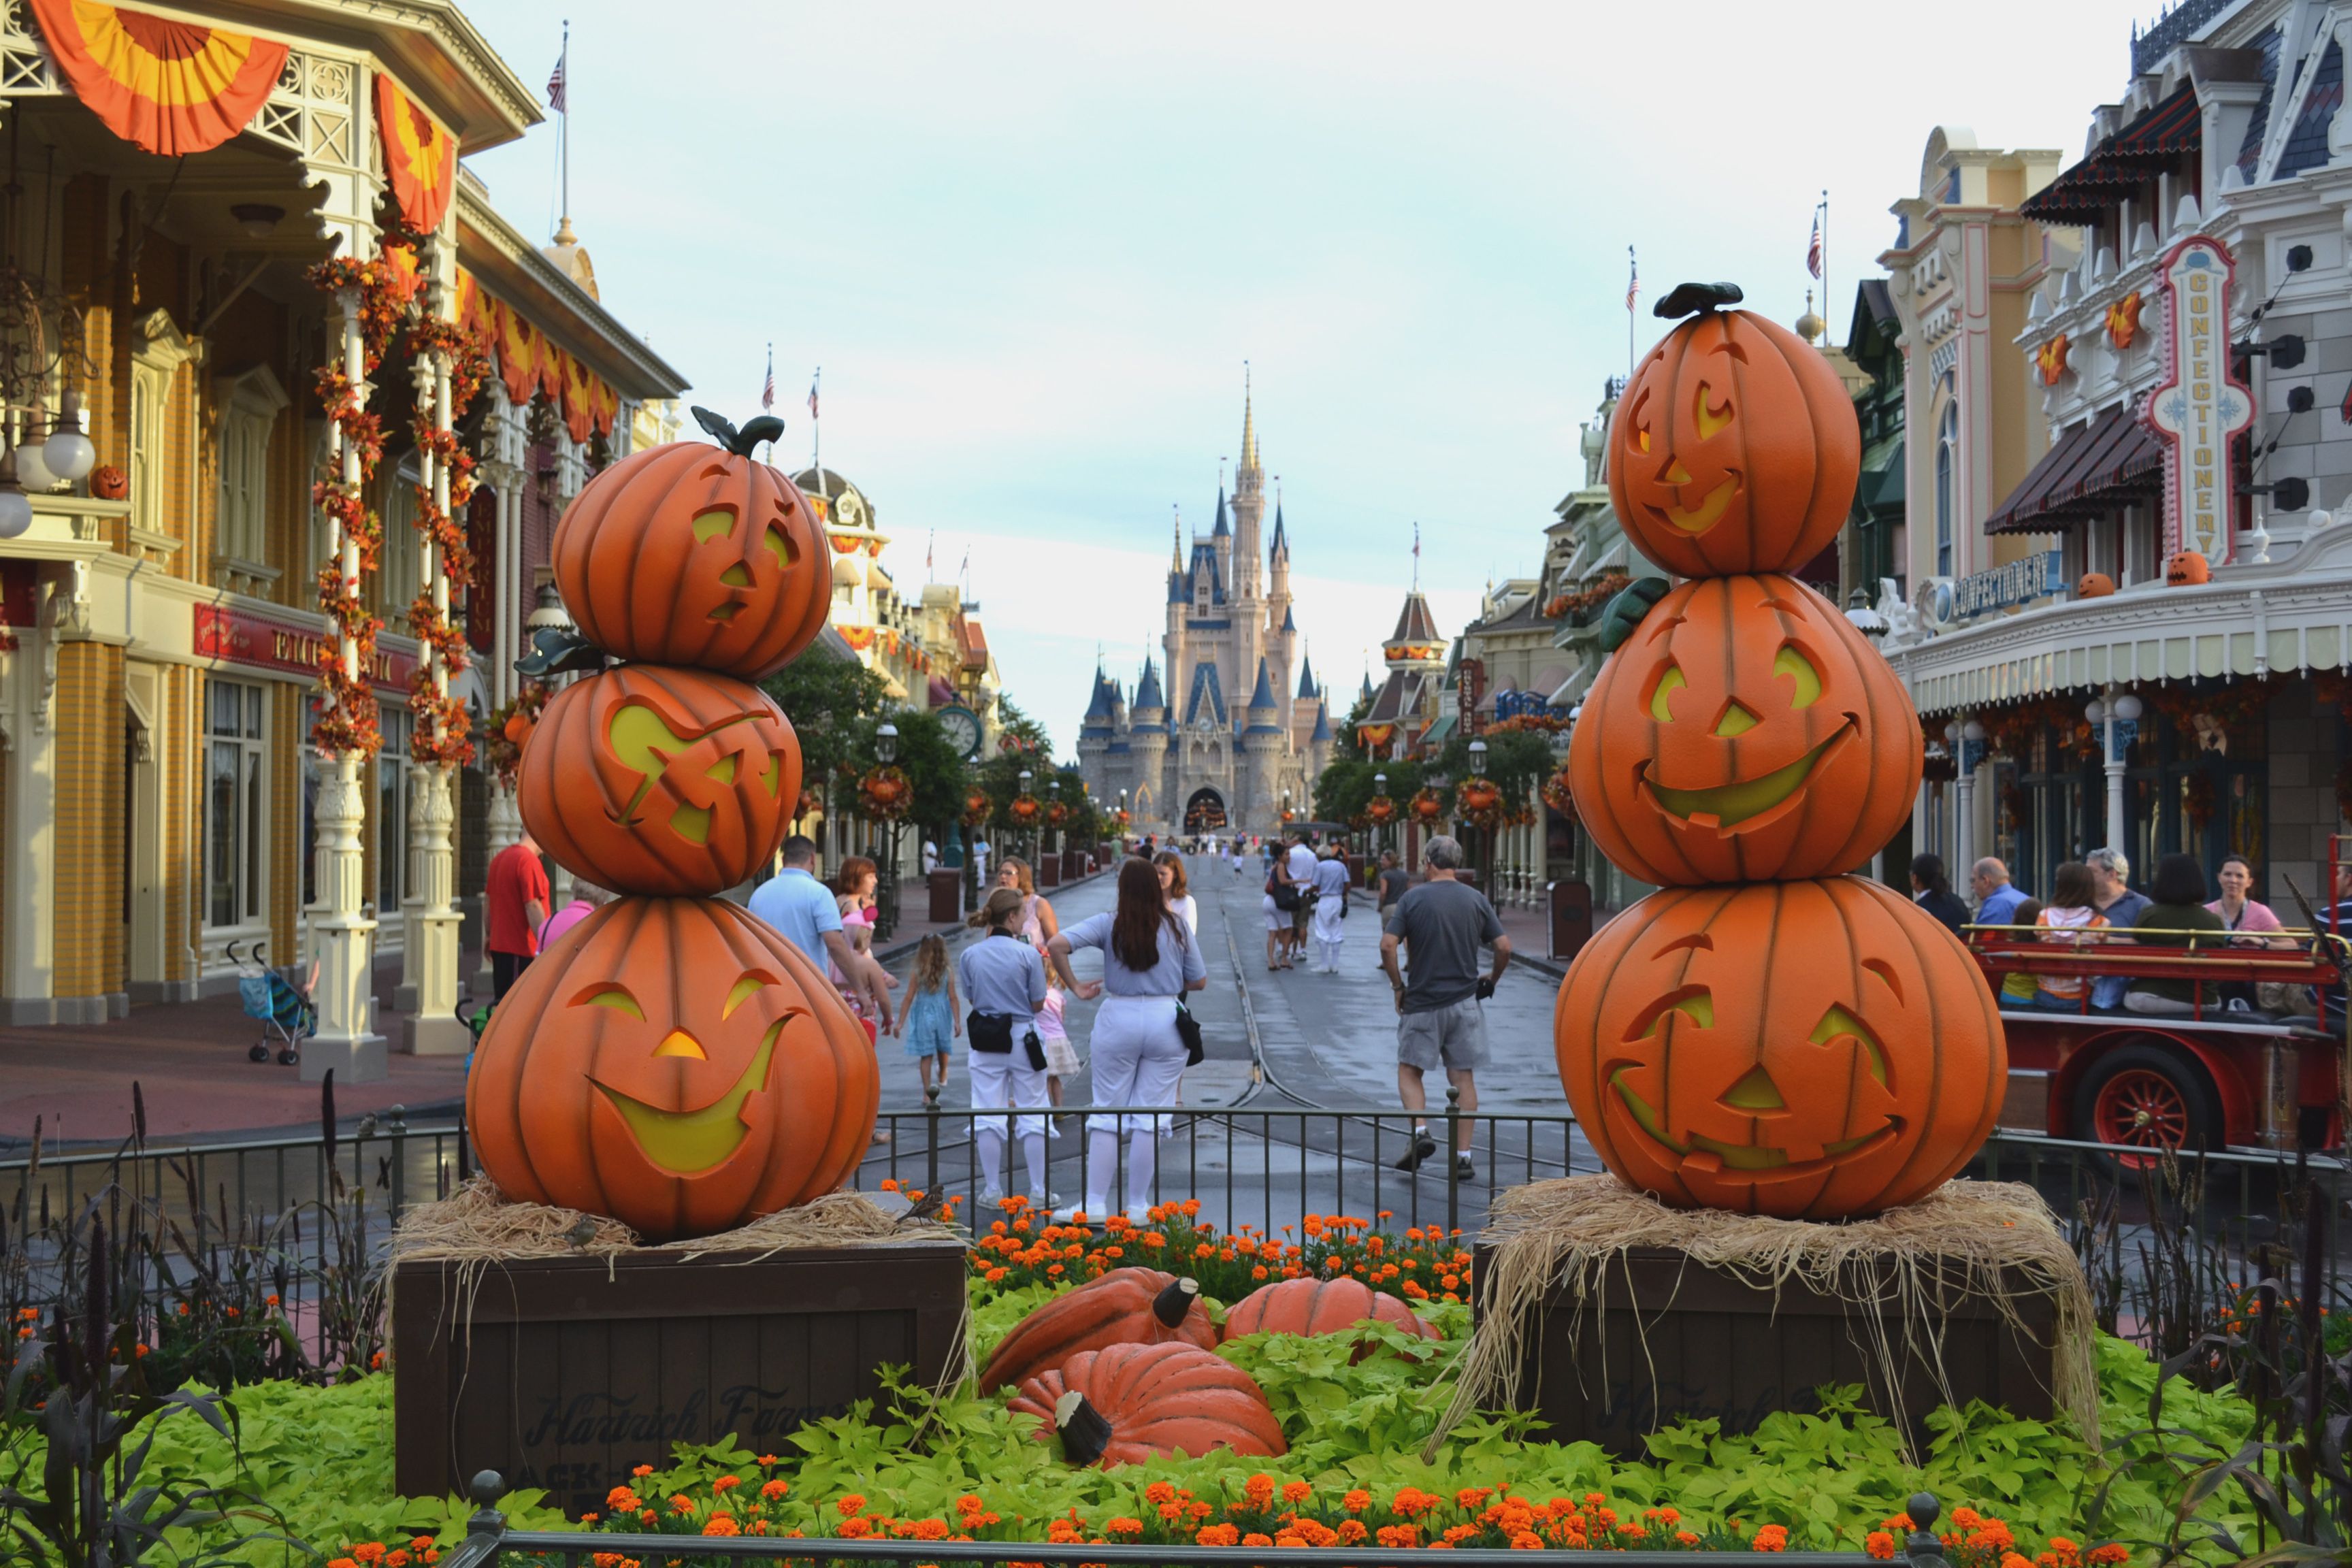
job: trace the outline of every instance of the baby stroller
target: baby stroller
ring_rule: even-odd
[[[226,953],[239,971],[239,996],[246,1015],[264,1025],[264,1038],[248,1048],[249,1060],[258,1063],[269,1061],[274,1039],[276,1059],[282,1065],[296,1065],[299,1059],[299,1041],[316,1035],[317,1013],[305,987],[299,988],[264,963],[266,942],[257,942],[242,957],[232,942]],[[314,961],[310,974],[310,984],[316,984],[317,965]]]

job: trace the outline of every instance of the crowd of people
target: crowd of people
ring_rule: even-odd
[[[2235,854],[2224,859],[2212,887],[2197,858],[2176,852],[2159,858],[2146,892],[2132,888],[2129,859],[2119,850],[2104,847],[2055,868],[2047,899],[2038,899],[2014,883],[2004,861],[1990,857],[1977,860],[1969,872],[1974,909],[1953,889],[1941,858],[1924,853],[1910,864],[1910,879],[1915,903],[1958,934],[1964,927],[2007,928],[2013,936],[2080,948],[2121,942],[2191,951],[2231,945],[2296,945],[2273,910],[2250,895],[2256,877],[2251,860]],[[2197,982],[2182,977],[2010,973],[2000,987],[2003,1006],[2066,1012],[2126,1012],[2155,1016],[2187,1016],[2200,1011],[2292,1016],[2315,1015],[2320,1004],[2307,987],[2280,984],[2209,985],[2200,1000]],[[2337,899],[2352,896],[2352,887],[2338,885]]]

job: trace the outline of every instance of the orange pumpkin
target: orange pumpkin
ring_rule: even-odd
[[[1065,1363],[1024,1381],[1007,1408],[1042,1419],[1036,1440],[1061,1438],[1066,1455],[1073,1463],[1108,1468],[1179,1454],[1198,1458],[1221,1447],[1249,1458],[1286,1455],[1286,1442],[1259,1385],[1244,1372],[1209,1351],[1186,1343],[1122,1344],[1076,1353]]]
[[[983,1393],[1021,1383],[1082,1352],[1120,1343],[1157,1343],[1181,1341],[1213,1350],[1219,1340],[1194,1280],[1132,1266],[1110,1270],[1093,1281],[1059,1295],[1033,1310],[998,1345],[982,1373],[979,1385]]]
[[[1817,877],[1853,869],[1880,847],[1910,816],[1923,766],[1913,706],[1891,667],[1843,615],[1813,591],[1783,575],[1700,578],[1672,591],[1653,608],[1601,671],[1584,702],[1567,764],[1578,816],[1605,856],[1638,879],[1665,885]]]
[[[1770,320],[1748,311],[1707,310],[1678,325],[1646,355],[1612,415],[1607,468],[1615,514],[1638,549],[1667,571],[1684,576],[1798,570],[1834,540],[1846,516],[1859,474],[1860,437],[1852,401],[1822,353]]]
[[[813,640],[824,624],[833,589],[824,532],[797,488],[775,469],[738,452],[682,441],[635,453],[601,472],[575,499],[555,531],[551,552],[556,586],[582,637],[624,660],[692,666],[754,680],[779,668]]]
[[[613,1215],[652,1240],[713,1234],[837,1189],[854,1171],[871,1136],[879,1095],[876,1058],[866,1033],[835,990],[792,942],[730,901],[631,897],[608,904],[565,933],[526,969],[494,1013],[478,1046],[467,1092],[467,1118],[480,1166],[509,1197]]]
[[[1315,1335],[1341,1332],[1368,1319],[1391,1324],[1432,1340],[1442,1339],[1442,1332],[1419,1316],[1401,1298],[1375,1290],[1356,1279],[1303,1278],[1267,1284],[1250,1293],[1228,1311],[1221,1334],[1227,1341],[1262,1332]],[[1372,1348],[1368,1346],[1357,1355],[1359,1360]]]
[[[2171,556],[2168,562],[2166,580],[2168,585],[2176,586],[2201,584],[2210,581],[2210,574],[2208,560],[2201,552],[2185,550]]]
[[[1960,1170],[1991,1130],[2006,1089],[2007,1053],[1996,1004],[1976,963],[1948,930],[1897,893],[1865,879],[1831,879],[1660,890],[1612,921],[1578,954],[1559,994],[1554,1034],[1561,1082],[1581,1129],[1613,1173],[1668,1203],[1813,1220],[1871,1214],[1916,1200]]]
[[[788,805],[798,801],[803,766],[793,730],[773,700],[748,683],[692,669],[626,664],[570,685],[551,699],[521,754],[517,802],[526,828],[560,864],[602,886],[656,896],[709,896],[742,883],[772,858],[790,831]]]
[[[128,494],[128,479],[123,469],[113,464],[98,465],[89,474],[88,482],[89,492],[93,497],[109,500],[124,500]]]
[[[2086,599],[2113,595],[2116,590],[2113,579],[2106,574],[2093,572],[2083,574],[2078,583],[2077,597]]]

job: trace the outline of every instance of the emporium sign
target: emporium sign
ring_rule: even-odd
[[[1958,579],[1952,584],[1952,617],[1964,620],[1988,612],[2021,605],[2059,593],[2063,588],[2063,553],[2052,551],[2034,554]]]
[[[225,605],[200,604],[194,606],[194,651],[198,658],[218,659],[230,664],[315,677],[322,657],[334,647],[332,638],[317,629]],[[369,683],[381,691],[406,692],[416,666],[415,657],[381,647],[375,652]]]
[[[2253,421],[2251,392],[2231,374],[2229,299],[2234,267],[2226,249],[2214,239],[2192,236],[2172,250],[2158,268],[2167,307],[2163,343],[2168,378],[2151,395],[2145,420],[2164,442],[2167,553],[2192,550],[2216,566],[2230,560],[2233,524],[2229,442]]]

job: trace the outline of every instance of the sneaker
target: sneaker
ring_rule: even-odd
[[[1415,1171],[1426,1160],[1437,1153],[1437,1146],[1426,1129],[1416,1129],[1413,1144],[1403,1156],[1394,1163],[1394,1169],[1408,1172]]]
[[[1150,1229],[1152,1224],[1148,1205],[1134,1205],[1127,1209],[1127,1216],[1130,1228],[1139,1231]]]
[[[1003,1202],[1005,1194],[992,1187],[983,1189],[975,1202],[975,1210],[983,1212],[998,1210]]]
[[[1080,1205],[1052,1209],[1051,1217],[1054,1222],[1059,1224],[1081,1223],[1091,1211]]]
[[[1457,1152],[1455,1160],[1455,1173],[1458,1180],[1465,1183],[1475,1181],[1475,1168],[1471,1155],[1465,1152]]]

